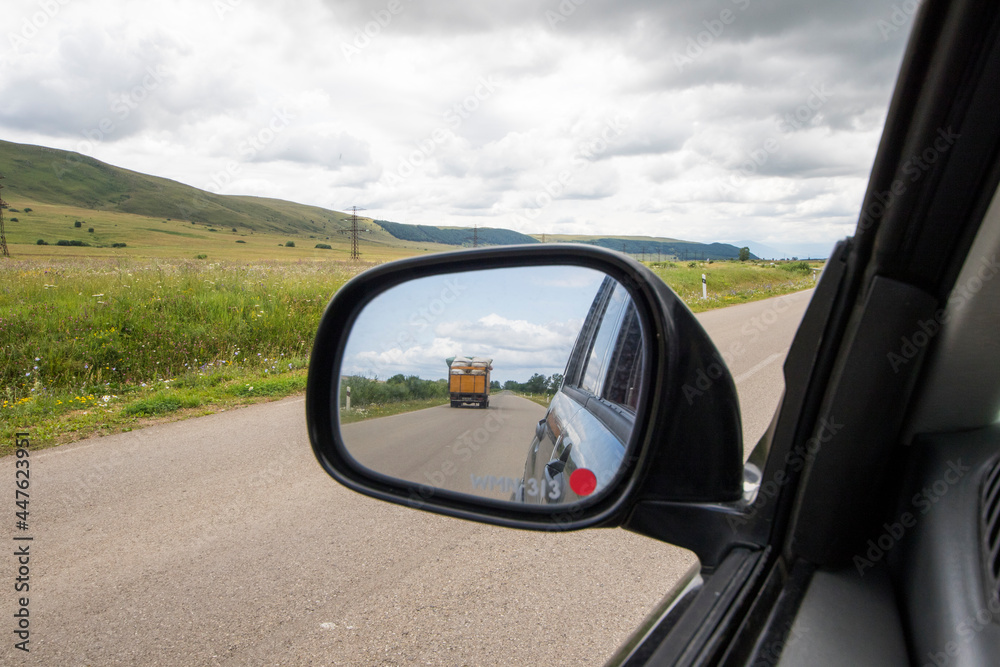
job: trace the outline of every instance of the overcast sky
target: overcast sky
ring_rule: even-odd
[[[207,0],[158,3],[75,0],[6,3],[0,56],[0,138],[78,151],[116,165],[180,181],[214,192],[275,197],[337,209],[364,206],[372,217],[407,223],[497,226],[525,232],[652,235],[707,242],[752,240],[788,250],[810,243],[827,244],[852,233],[916,5],[914,0],[722,0],[714,3],[576,0],[479,2],[434,0],[306,1]]]

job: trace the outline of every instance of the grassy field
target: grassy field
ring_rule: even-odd
[[[649,267],[677,293],[693,312],[701,312],[717,308],[769,298],[810,288],[814,286],[823,262],[813,261],[808,262],[724,261],[720,262],[645,262]],[[707,298],[702,298],[702,274],[706,276]]]
[[[0,305],[0,454],[8,452],[15,431],[27,429],[40,444],[56,444],[95,434],[127,430],[159,420],[206,413],[303,391],[310,346],[323,309],[333,294],[350,277],[374,264],[330,260],[316,261],[316,252],[298,248],[274,248],[283,261],[234,256],[223,259],[184,259],[194,239],[181,223],[163,224],[161,235],[182,243],[157,247],[167,258],[113,254],[71,255],[94,250],[84,247],[27,246],[48,254],[0,260],[0,279],[5,287]],[[722,262],[649,264],[696,311],[775,296],[813,286],[812,266],[804,263]],[[409,405],[372,404],[350,419],[376,416],[443,403],[439,398],[419,397]],[[701,300],[701,273],[708,275],[709,299]],[[88,224],[108,224],[113,218],[89,218]],[[197,234],[213,239],[213,233],[199,229]]]
[[[302,390],[308,356],[321,313],[335,290],[366,265],[337,262],[228,262],[137,260],[126,258],[58,260],[11,259],[0,261],[0,280],[4,284],[4,298],[0,305],[0,376],[2,380],[0,446],[8,447],[15,429],[29,429],[40,443],[59,442],[94,432],[120,430],[143,420],[179,410],[252,401],[261,396],[282,396]]]
[[[365,420],[405,413],[443,405],[448,405],[449,401],[446,397],[408,400],[390,403],[373,404],[363,407],[347,410],[342,407],[340,411],[340,420],[342,424],[347,424]]]
[[[11,257],[48,258],[100,258],[191,259],[256,261],[261,260],[346,260],[350,258],[351,236],[336,230],[314,234],[303,231],[296,234],[252,230],[242,227],[227,227],[113,211],[96,210],[74,206],[39,203],[28,200],[10,199],[10,210],[5,211],[6,235]],[[384,232],[364,232],[362,236],[361,261],[383,262],[425,252],[438,252],[456,249],[452,246],[429,243],[415,244],[396,239]],[[59,240],[89,244],[85,246],[58,246]],[[320,244],[329,245],[330,249],[316,248]],[[124,242],[125,247],[111,247]],[[40,239],[49,245],[38,245]]]

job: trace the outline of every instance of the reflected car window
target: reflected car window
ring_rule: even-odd
[[[642,334],[639,319],[634,304],[630,302],[626,310],[620,333],[613,352],[612,360],[604,386],[603,398],[612,403],[635,411],[637,404],[642,363]]]
[[[615,288],[610,298],[586,363],[583,377],[580,388],[595,395],[601,395],[602,390],[609,362],[614,350],[613,342],[620,329],[623,312],[631,302],[630,298],[626,290],[619,284]]]

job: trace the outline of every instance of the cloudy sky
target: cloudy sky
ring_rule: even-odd
[[[755,241],[794,251],[811,243],[826,247],[852,232],[916,5],[915,0],[722,0],[715,2],[564,0],[481,2],[438,0],[321,1],[207,0],[162,3],[83,0],[21,0],[6,5],[0,55],[0,138],[78,151],[110,163],[223,193],[277,197],[341,210],[360,205],[373,217],[408,223],[505,227],[524,232],[651,235],[702,241]]]
[[[446,358],[458,356],[479,356],[493,359],[492,380],[526,382],[535,372],[547,376],[564,371],[569,355],[605,275],[600,271],[579,267],[522,267],[429,277],[405,283],[378,296],[359,316],[347,345],[342,374],[386,379],[397,374],[416,375],[427,380],[447,377]],[[523,299],[523,294],[533,294],[532,300]]]

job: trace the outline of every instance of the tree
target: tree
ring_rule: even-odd
[[[563,375],[558,373],[553,375],[549,378],[548,385],[548,390],[552,393],[556,393],[559,389],[562,383],[563,379]]]
[[[540,394],[546,391],[548,384],[547,378],[543,375],[536,373],[535,372],[523,386],[523,391],[530,393],[535,393]]]
[[[739,253],[738,257],[739,261],[747,261],[750,257],[750,251],[749,247],[743,247],[739,249]]]

